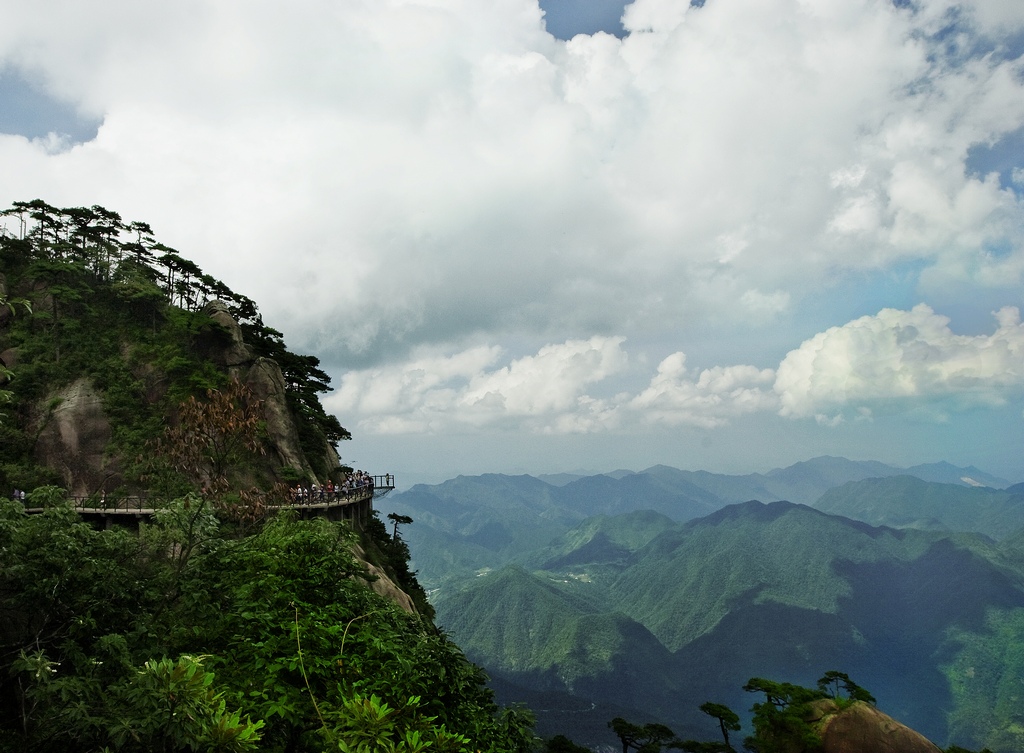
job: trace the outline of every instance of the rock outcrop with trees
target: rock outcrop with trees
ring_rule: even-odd
[[[280,333],[264,323],[255,302],[205,273],[192,262],[156,241],[145,222],[124,222],[118,214],[100,207],[58,209],[39,200],[15,205],[1,214],[6,223],[0,238],[0,292],[4,302],[0,328],[0,363],[7,417],[0,430],[0,488],[30,489],[44,483],[57,483],[75,496],[182,492],[151,449],[166,425],[176,423],[179,405],[237,381],[260,404],[261,450],[233,466],[234,484],[269,489],[276,482],[324,482],[339,469],[337,442],[351,437],[334,416],[324,412],[318,397],[329,389],[329,377],[319,367],[318,359],[289,352]]]

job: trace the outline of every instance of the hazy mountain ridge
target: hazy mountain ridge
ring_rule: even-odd
[[[613,516],[640,510],[654,510],[679,522],[706,515],[729,504],[756,499],[765,502],[785,500],[813,504],[834,485],[867,479],[880,472],[892,477],[911,471],[879,463],[821,457],[763,474],[729,475],[698,471],[684,471],[661,465],[636,473],[624,471],[577,478],[568,473],[558,478],[559,486],[528,475],[485,474],[480,476],[461,476],[436,485],[419,485],[386,499],[381,509],[408,515],[418,521],[404,532],[423,583],[432,590],[473,576],[477,571],[500,568],[511,561],[540,566],[525,554],[550,544],[579,522],[594,515]],[[972,468],[959,468],[942,463],[916,467],[917,471],[929,477],[973,474],[1005,487],[1008,483]]]
[[[826,492],[814,505],[817,509],[879,525],[952,531],[975,530],[998,540],[1024,527],[1024,489],[1018,492],[987,487],[976,487],[926,481],[908,475],[849,482]]]
[[[663,476],[676,476],[718,496],[725,503],[739,502],[754,499],[765,502],[782,500],[813,505],[821,495],[833,488],[853,481],[902,475],[913,476],[923,480],[967,486],[982,484],[996,488],[1008,487],[1008,482],[971,466],[960,468],[944,462],[900,468],[875,461],[855,461],[829,456],[822,456],[761,474],[729,475],[712,473],[705,471],[682,471],[664,466],[654,466],[641,473]]]

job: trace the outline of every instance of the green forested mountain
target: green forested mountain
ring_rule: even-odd
[[[387,510],[411,516],[418,522],[405,533],[413,553],[414,563],[425,585],[432,589],[463,581],[479,572],[517,562],[537,564],[526,554],[553,542],[576,524],[592,516],[616,516],[635,511],[655,511],[678,522],[701,517],[730,504],[752,500],[815,503],[825,492],[847,482],[871,478],[876,474],[892,477],[913,472],[928,477],[972,476],[1007,484],[976,469],[962,469],[944,463],[903,470],[879,463],[850,461],[840,458],[821,457],[765,474],[728,475],[655,466],[638,473],[622,472],[606,475],[558,478],[556,483],[547,483],[535,477],[492,474],[472,477],[462,476],[437,485],[419,485],[386,500]],[[970,490],[965,481],[956,488]]]
[[[1024,527],[1024,492],[930,482],[910,476],[895,476],[847,483],[826,492],[814,505],[817,509],[877,525],[955,531],[975,531],[1000,539]]]
[[[479,572],[501,567],[514,559],[517,554],[541,546],[576,522],[579,517],[562,511],[551,497],[554,488],[532,477],[489,474],[481,477],[459,477],[437,486],[417,485],[407,492],[395,496],[396,501],[386,500],[386,510],[413,516],[417,524],[409,527],[404,534],[411,547],[415,546],[418,553],[415,565],[425,588],[436,589],[447,583],[472,578]]]
[[[60,489],[33,491],[33,502],[48,506],[45,513],[27,517],[21,504],[0,500],[0,751],[255,751],[392,750],[408,753],[424,749],[464,753],[473,750],[522,752],[531,737],[528,717],[496,708],[482,672],[427,619],[404,611],[371,589],[366,564],[352,555],[359,542],[363,551],[380,552],[390,546],[382,526],[360,542],[348,525],[321,520],[301,521],[279,516],[243,533],[219,521],[206,501],[194,495],[169,505],[138,533],[122,529],[94,530],[63,503]]]
[[[547,546],[535,552],[528,562],[546,570],[559,570],[570,567],[574,564],[587,564],[592,568],[598,565],[606,565],[611,573],[620,570],[629,564],[633,554],[659,535],[675,526],[671,518],[650,510],[641,510],[616,516],[601,515],[590,518],[554,540]]]
[[[893,467],[821,458],[768,474],[728,476],[656,466],[641,473],[562,480],[562,486],[543,485],[527,477],[465,477],[438,487],[421,486],[388,501],[417,522],[406,530],[417,570],[433,588],[439,622],[491,673],[504,700],[527,700],[539,709],[539,730],[547,734],[575,730],[580,739],[607,740],[599,722],[616,703],[627,716],[638,709],[705,738],[714,733],[696,707],[712,698],[744,708],[750,703],[738,689],[752,673],[809,683],[827,668],[842,667],[877,692],[885,710],[938,740],[980,747],[1002,738],[1000,750],[1014,750],[1005,737],[1016,723],[1008,712],[977,723],[975,692],[989,698],[999,691],[1003,708],[1013,696],[1006,681],[991,683],[991,677],[1012,677],[1012,666],[995,657],[1007,644],[985,638],[989,618],[1014,627],[1024,560],[1024,538],[1011,536],[999,544],[969,531],[986,531],[992,500],[1012,498],[1015,492],[906,479]],[[933,488],[964,502],[957,518],[933,531],[878,527],[784,502],[727,504],[755,493],[771,498],[788,489],[817,500],[834,482],[864,489]],[[522,647],[556,621],[539,608],[562,611],[561,619],[580,625],[596,624],[595,615],[620,615],[614,626],[641,625],[661,644],[651,652],[648,641],[617,641],[619,665],[629,667],[670,667],[668,682],[649,682],[642,691],[610,673],[583,679],[593,666],[581,643],[540,660]],[[490,593],[490,580],[509,563],[517,563],[518,592]],[[915,470],[925,475],[988,478],[980,471],[937,464]],[[475,605],[497,605],[518,617],[499,629],[497,619],[484,619]],[[977,687],[978,670],[966,665],[967,650],[985,658],[991,674],[986,688]],[[526,598],[528,576],[543,590]],[[647,490],[653,490],[654,510],[643,511]],[[512,486],[516,494],[504,505],[501,490]],[[574,678],[572,686],[554,681],[560,673]],[[699,504],[714,511],[693,520]],[[480,531],[489,531],[491,547],[484,546]],[[496,632],[502,635],[502,651],[495,651]],[[573,599],[553,599],[551,588]],[[486,486],[478,507],[473,494]]]
[[[1017,628],[1024,613],[1024,573],[1015,565],[1013,552],[977,535],[878,528],[799,505],[751,502],[724,508],[702,519],[665,526],[662,532],[636,548],[615,543],[608,534],[619,519],[587,521],[532,557],[534,571],[504,570],[474,579],[462,592],[444,591],[436,600],[438,619],[470,655],[503,683],[511,697],[531,697],[523,688],[544,687],[552,717],[540,712],[539,730],[549,731],[547,724],[578,724],[578,735],[597,734],[586,713],[556,713],[581,701],[644,709],[679,732],[707,738],[711,730],[696,708],[709,698],[745,710],[750,702],[739,689],[752,674],[810,685],[828,668],[841,667],[874,693],[882,710],[939,742],[981,747],[1010,751],[1018,748],[1016,711],[1006,712],[1015,697],[1013,660],[1000,654],[1022,635]],[[1003,711],[976,716],[977,692]],[[557,635],[540,657],[530,646],[536,635]],[[564,625],[594,627],[596,647]],[[634,516],[623,516],[622,530],[635,530]],[[611,643],[618,648],[611,656],[598,649]],[[562,693],[561,707],[550,694],[559,687]]]
[[[1008,486],[1007,482],[973,467],[959,468],[948,463],[939,463],[919,465],[904,469],[873,461],[851,461],[844,458],[822,456],[763,474],[729,475],[711,473],[704,471],[682,471],[664,466],[656,466],[641,472],[665,478],[675,478],[687,481],[717,496],[724,504],[754,500],[766,502],[782,500],[812,505],[826,492],[840,485],[855,481],[904,475],[927,481],[970,487],[982,484],[998,488]]]
[[[444,629],[459,640],[467,655],[486,660],[499,696],[528,704],[542,722],[537,730],[547,737],[565,733],[582,742],[607,742],[607,720],[622,715],[647,721],[671,716],[671,710],[662,704],[683,678],[677,675],[671,654],[645,627],[621,613],[608,610],[592,592],[575,590],[554,576],[529,573],[517,566],[511,565],[471,582],[464,590],[448,594],[437,603],[444,614]]]

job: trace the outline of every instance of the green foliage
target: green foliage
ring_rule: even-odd
[[[872,694],[852,681],[847,674],[836,670],[829,670],[817,682],[818,690],[840,703],[840,708],[844,703],[848,704],[853,702],[860,701],[874,705],[877,701]],[[841,695],[840,688],[845,691],[846,696]]]
[[[197,750],[239,753],[258,749],[263,721],[252,722],[237,711],[228,710],[223,691],[217,691],[214,686],[214,674],[203,670],[201,657],[182,656],[176,662],[166,658],[146,662],[142,670],[126,684],[112,688],[110,694],[114,722],[109,730],[110,740],[116,749],[126,751],[150,751]]]
[[[365,568],[353,557],[354,535],[348,526],[323,520],[299,521],[280,516],[246,537],[229,536],[201,497],[178,499],[137,535],[117,529],[98,531],[83,523],[61,500],[59,489],[33,491],[32,501],[45,507],[43,514],[26,516],[18,503],[0,502],[0,658],[0,750],[180,750],[361,751],[366,750],[518,753],[533,745],[528,714],[496,708],[481,671],[426,619],[404,612],[367,588]]]
[[[13,316],[16,312],[16,305],[22,306],[27,313],[31,313],[31,307],[28,301],[21,299],[8,300],[5,295],[0,295],[0,308],[6,308]],[[0,364],[0,386],[13,378],[13,372]],[[11,391],[0,389],[0,407],[13,401],[14,395]],[[4,414],[0,412],[0,423],[5,418]]]
[[[706,702],[700,706],[700,710],[704,713],[718,721],[724,744],[723,749],[726,751],[732,751],[733,749],[730,743],[729,736],[730,731],[734,732],[740,730],[739,716],[726,705],[710,702]]]
[[[792,751],[812,750],[821,746],[821,739],[808,721],[811,702],[827,697],[825,693],[789,683],[773,681],[756,677],[750,679],[743,689],[748,692],[757,692],[765,694],[765,701],[756,703],[752,706],[754,735],[745,741],[745,746],[760,753],[788,753]]]
[[[631,749],[641,753],[658,753],[663,746],[678,747],[673,744],[678,742],[674,733],[667,726],[657,723],[650,723],[642,725],[633,724],[620,717],[617,717],[608,722],[608,726],[620,740],[623,753],[628,753]]]
[[[545,743],[542,753],[590,753],[590,749],[576,744],[564,735],[556,735]]]
[[[412,697],[401,707],[391,707],[374,694],[368,697],[356,694],[342,700],[339,707],[326,713],[322,733],[331,749],[336,749],[342,753],[421,753],[428,750],[439,753],[467,753],[472,749],[470,739],[463,735],[449,731],[443,726],[434,726],[435,717],[422,717],[419,697]]]

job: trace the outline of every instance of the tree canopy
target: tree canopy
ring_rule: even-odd
[[[345,524],[276,518],[243,537],[221,524],[202,497],[178,499],[137,534],[118,529],[96,530],[79,520],[55,488],[32,491],[33,503],[47,510],[28,517],[20,504],[0,500],[0,751],[181,751],[192,750],[245,751],[424,751],[518,753],[533,746],[530,716],[514,709],[499,710],[485,685],[485,676],[426,618],[406,613],[368,588],[366,568],[353,556],[354,533]]]

